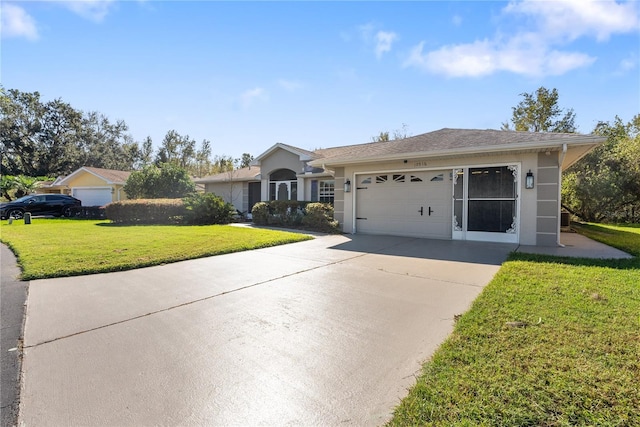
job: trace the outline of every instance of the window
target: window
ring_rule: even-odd
[[[319,181],[319,202],[328,203],[334,203],[335,180],[326,180],[324,181]]]
[[[405,175],[398,175],[394,174],[393,177],[394,182],[405,182]]]
[[[376,176],[376,183],[383,183],[387,182],[388,178],[388,176],[386,175],[378,175],[380,176]]]
[[[420,178],[416,176],[412,175],[411,174],[410,182],[421,182],[424,181]]]

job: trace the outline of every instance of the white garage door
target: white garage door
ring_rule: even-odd
[[[112,201],[112,196],[110,188],[75,188],[72,192],[72,196],[81,200],[83,206],[104,206]]]
[[[362,233],[450,239],[452,226],[451,220],[452,190],[451,170],[422,172],[403,172],[356,175],[356,232]]]

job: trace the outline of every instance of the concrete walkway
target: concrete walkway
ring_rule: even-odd
[[[414,383],[421,364],[452,331],[454,315],[465,312],[516,245],[368,236],[323,236],[311,241],[124,272],[78,277],[31,281],[26,319],[20,422],[28,426],[71,425],[379,425],[388,420],[393,409]]]
[[[564,246],[550,247],[528,246],[519,246],[517,252],[540,254],[557,256],[587,258],[608,259],[629,259],[634,257],[625,252],[588,238],[580,234],[573,232],[561,232],[560,242]]]

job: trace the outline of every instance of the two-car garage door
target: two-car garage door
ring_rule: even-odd
[[[103,206],[111,202],[112,202],[112,197],[111,188],[72,188],[72,196],[81,200],[83,206]]]
[[[356,175],[356,229],[358,233],[399,235],[404,236],[451,239],[452,191],[451,170],[439,171],[379,173]]]

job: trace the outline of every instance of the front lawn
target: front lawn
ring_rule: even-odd
[[[22,279],[27,280],[125,270],[202,257],[272,246],[311,239],[308,235],[288,232],[218,225],[204,226],[124,226],[114,225],[107,221],[95,221],[56,219],[36,219],[29,225],[24,225],[23,220],[15,221],[10,225],[4,220],[0,228],[0,241],[8,245],[16,254],[23,272]]]
[[[514,253],[467,312],[458,321],[452,334],[425,365],[417,383],[396,409],[390,425],[495,426],[589,426],[596,425],[619,426],[640,426],[640,245],[640,229],[632,227],[607,228],[591,225],[591,231],[606,234],[607,242],[636,255],[635,259],[613,261],[573,259]]]

